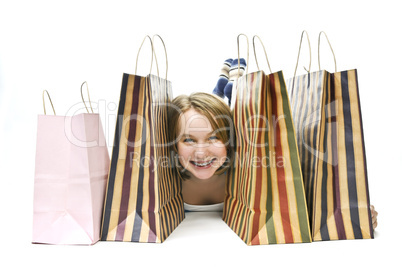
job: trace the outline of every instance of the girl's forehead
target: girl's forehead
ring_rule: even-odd
[[[201,114],[197,111],[195,109],[191,108],[182,114],[179,119],[180,132],[188,133],[190,132],[197,131],[197,132],[201,131],[205,131],[210,132],[212,129],[211,123],[209,121],[207,117]]]

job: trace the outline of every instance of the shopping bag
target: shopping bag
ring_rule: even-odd
[[[45,114],[38,117],[34,188],[33,213],[33,243],[62,244],[75,244],[88,245],[96,243],[100,237],[100,228],[107,175],[110,162],[102,126],[99,115],[94,113],[87,113],[69,116],[46,115],[46,109]],[[47,91],[43,91],[43,100],[46,93],[50,97]]]
[[[172,95],[171,81],[150,74],[145,77],[123,73],[123,79],[117,118],[115,136],[106,196],[102,229],[102,240],[158,243],[163,242],[184,218],[184,211],[180,180],[169,164],[168,129],[167,109]],[[147,36],[140,46],[140,50],[146,38],[152,39]],[[153,41],[151,45],[153,52]]]
[[[308,206],[313,241],[328,240],[373,238],[366,163],[361,112],[356,69],[337,72],[335,60],[335,74],[322,70],[302,75],[288,79],[287,82],[295,126]],[[335,58],[331,45],[329,44],[333,54]]]
[[[223,219],[234,232],[248,245],[311,242],[310,232],[303,184],[291,112],[282,71],[266,75],[263,71],[258,71],[244,75],[237,80],[232,95],[232,110],[236,140],[236,154],[227,183],[227,194],[224,204]]]

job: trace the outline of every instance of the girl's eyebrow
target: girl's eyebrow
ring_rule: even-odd
[[[187,138],[188,137],[193,138],[197,138],[193,135],[189,134],[184,134],[183,133],[182,138]],[[215,133],[215,131],[212,131],[208,133],[207,132],[207,136],[217,135]]]

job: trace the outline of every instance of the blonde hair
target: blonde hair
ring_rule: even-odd
[[[226,171],[230,166],[234,153],[234,138],[232,118],[229,106],[220,98],[212,94],[197,92],[190,95],[181,95],[176,97],[171,103],[168,114],[169,120],[169,127],[168,131],[169,135],[169,142],[172,146],[171,148],[175,155],[173,156],[178,156],[177,141],[179,134],[180,116],[187,111],[192,108],[208,119],[213,129],[216,133],[216,136],[225,144],[227,151],[227,156],[228,160],[214,173],[219,175]],[[185,173],[185,169],[180,164],[176,158],[175,162],[173,163],[179,175],[182,179],[187,179],[188,175]]]

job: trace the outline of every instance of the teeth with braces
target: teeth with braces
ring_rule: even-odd
[[[212,163],[213,160],[210,161],[205,163],[199,164],[201,163],[194,162],[194,165],[201,167],[204,167]]]

